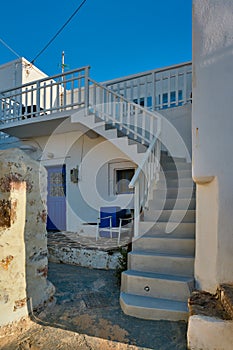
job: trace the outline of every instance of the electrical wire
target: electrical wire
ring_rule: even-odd
[[[19,58],[20,58],[20,55],[9,46],[4,40],[0,38],[0,42],[7,48],[15,55]]]
[[[44,47],[35,57],[31,62],[31,64],[34,64],[35,61],[48,47],[56,38],[62,31],[72,19],[79,11],[83,6],[87,0],[83,0],[82,2],[73,13],[68,19],[56,33],[49,41]]]

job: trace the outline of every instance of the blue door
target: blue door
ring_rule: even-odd
[[[48,214],[47,221],[47,230],[57,230],[62,231],[66,230],[66,193],[65,170],[65,165],[47,167],[48,177],[48,183],[47,206]]]

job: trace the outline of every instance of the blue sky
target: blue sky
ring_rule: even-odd
[[[62,32],[40,57],[35,61],[35,65],[49,75],[60,73],[61,52],[65,50],[65,60],[70,70],[87,65],[91,65],[91,76],[98,81],[102,81],[135,73],[187,61],[192,60],[192,52],[191,47],[192,43],[191,32],[192,0],[88,0],[79,12]],[[0,38],[6,42],[17,53],[31,61],[60,28],[82,1],[76,0],[63,1],[59,0],[22,1],[14,0],[10,2],[5,1],[1,3]],[[0,42],[0,64],[13,60],[17,57]]]

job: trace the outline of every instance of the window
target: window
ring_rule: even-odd
[[[162,95],[162,104],[160,107],[160,109],[166,109],[170,107],[180,106],[184,103],[182,103],[183,97],[183,91],[181,90],[177,90],[179,91],[171,91],[170,94],[170,104],[168,100],[169,94],[170,93],[166,92],[161,95],[158,95],[158,102],[159,106],[161,102],[161,97]]]
[[[142,97],[138,99],[133,99],[133,102],[140,105],[140,106],[145,107],[151,108],[152,106],[152,96],[148,96],[147,98]],[[146,105],[144,104],[147,103]]]
[[[115,193],[118,194],[129,194],[134,192],[134,190],[128,187],[131,180],[134,175],[134,169],[132,168],[130,169],[115,169],[115,187],[116,185]]]

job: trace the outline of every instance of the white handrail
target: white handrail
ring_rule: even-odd
[[[159,126],[159,128],[146,153],[140,167],[138,167],[129,185],[129,188],[134,188],[134,235],[136,238],[139,234],[139,225],[141,212],[141,208],[143,208],[148,199],[148,195],[150,187],[152,186],[154,182],[159,180],[160,162],[161,143],[158,137],[159,137],[161,131]]]
[[[92,89],[90,95],[90,106],[92,111],[99,117],[106,122],[110,122],[115,126],[124,131],[126,135],[129,135],[143,144],[147,144],[149,146],[141,164],[137,169],[134,176],[129,184],[129,188],[135,188],[134,199],[134,236],[138,236],[139,232],[140,211],[145,204],[148,198],[148,192],[155,179],[158,179],[158,176],[160,168],[160,151],[161,145],[159,139],[161,131],[161,118],[156,114],[129,100],[115,92],[89,78]]]
[[[131,101],[102,85],[89,78],[91,85],[89,100],[90,109],[104,121],[112,123],[112,125],[123,131],[128,136],[131,138],[149,146],[155,134],[160,127],[160,117],[154,113]]]

